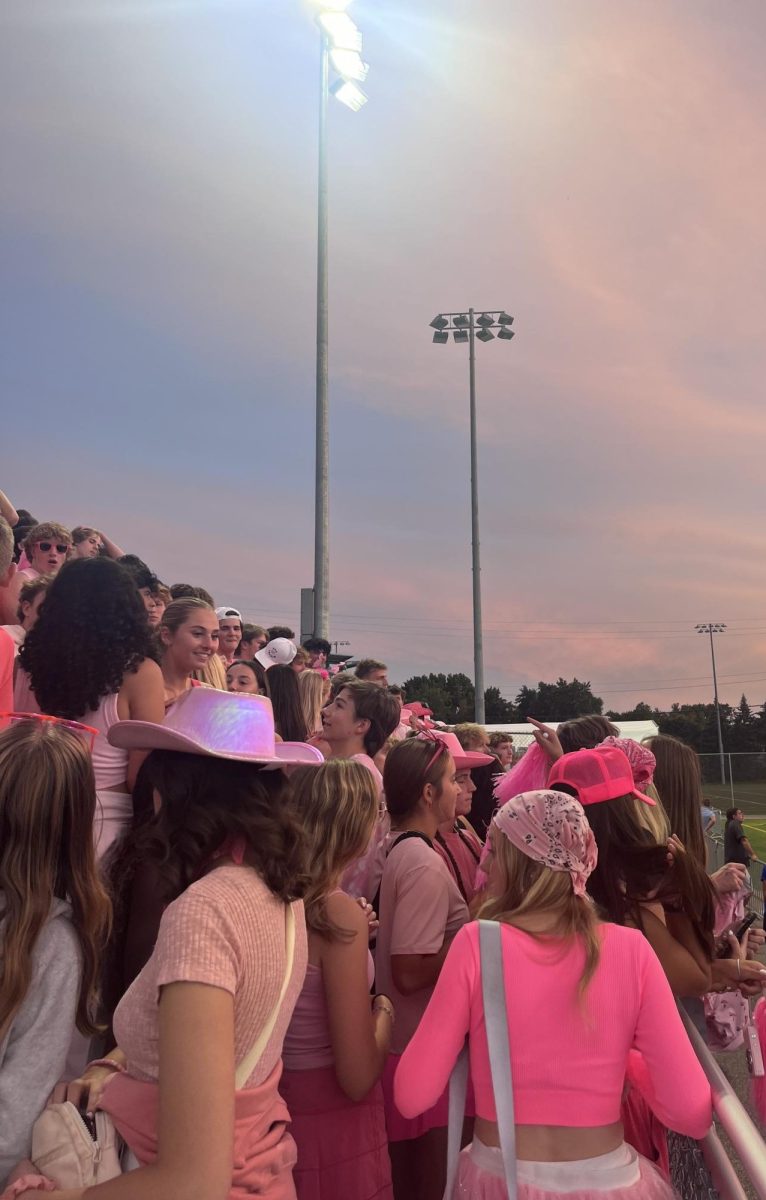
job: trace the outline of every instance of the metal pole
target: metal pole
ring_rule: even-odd
[[[714,697],[720,762],[721,778],[722,785],[726,784],[725,767],[720,710],[717,687],[717,682],[712,623],[709,623],[709,630],[714,688]]]
[[[471,489],[473,603],[474,649],[475,721],[481,724],[485,722],[485,711],[481,590],[478,494],[478,463],[475,378],[475,335],[474,308],[469,308],[469,367],[470,423]]]
[[[327,638],[329,626],[329,427],[328,404],[328,209],[327,156],[327,121],[329,66],[329,48],[327,36],[321,32],[319,100],[318,150],[318,228],[317,253],[316,401],[315,528],[314,581],[314,635]]]

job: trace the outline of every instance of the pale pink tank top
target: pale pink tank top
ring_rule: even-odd
[[[114,789],[122,786],[124,790],[127,773],[128,751],[111,746],[107,739],[108,730],[119,720],[117,709],[117,693],[112,693],[102,698],[96,710],[85,714],[79,720],[83,724],[99,730],[93,748],[92,758],[97,791]],[[40,708],[30,684],[28,673],[20,668],[17,673],[14,690],[14,707],[17,712],[41,712]]]
[[[284,1042],[282,1055],[285,1071],[309,1070],[333,1065],[334,1059],[331,1043],[328,1014],[321,967],[308,963],[303,986],[294,1009]],[[368,984],[371,989],[374,981],[374,965],[372,957],[368,950]]]

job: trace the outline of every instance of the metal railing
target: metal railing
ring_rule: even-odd
[[[759,1200],[766,1200],[766,1146],[761,1135],[692,1022],[684,1011],[679,1010],[692,1045],[711,1086],[714,1117],[731,1143],[749,1183]],[[714,1186],[722,1200],[746,1200],[745,1192],[714,1125],[699,1145]]]

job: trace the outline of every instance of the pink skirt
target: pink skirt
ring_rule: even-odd
[[[594,1158],[564,1163],[517,1163],[518,1183],[518,1200],[638,1200],[674,1200],[676,1194],[671,1186],[651,1164],[624,1143],[617,1151]],[[452,1200],[508,1200],[500,1148],[488,1147],[475,1140],[461,1152]]]
[[[393,1088],[394,1076],[401,1055],[390,1053],[387,1060],[382,1079],[382,1083],[385,1105],[385,1120],[389,1142],[396,1142],[410,1140],[419,1137],[432,1129],[446,1127],[448,1123],[449,1104],[448,1087],[433,1107],[415,1118],[409,1119],[401,1115],[394,1102]],[[473,1108],[466,1104],[466,1115],[473,1115]]]
[[[310,1070],[294,1071],[284,1070],[280,1084],[280,1092],[290,1112],[292,1134],[297,1145],[297,1161],[293,1175],[298,1200],[373,1200],[393,1200],[382,1088],[378,1082],[361,1102],[352,1102],[338,1086],[333,1066]]]

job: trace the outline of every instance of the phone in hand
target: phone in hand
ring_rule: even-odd
[[[757,918],[757,914],[753,912],[747,914],[738,926],[730,931],[739,943],[745,934]],[[729,958],[731,954],[731,949],[726,932],[718,938],[716,948],[716,958]]]

